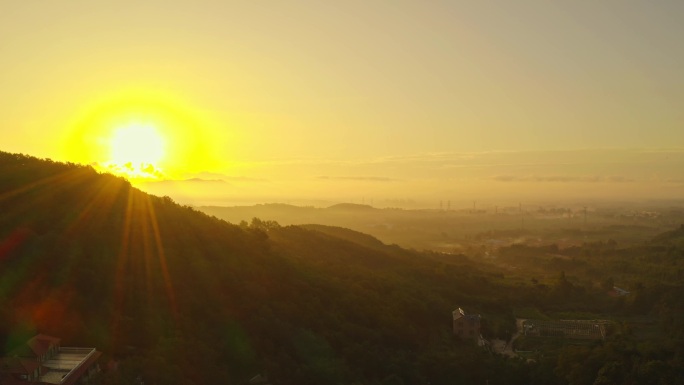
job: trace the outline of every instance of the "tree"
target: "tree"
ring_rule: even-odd
[[[612,290],[614,286],[614,281],[612,277],[608,277],[608,278],[601,282],[601,288],[606,291]]]

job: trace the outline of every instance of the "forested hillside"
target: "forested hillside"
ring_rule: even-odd
[[[567,374],[586,357],[563,350],[538,362],[501,357],[451,336],[451,311],[458,306],[483,315],[483,335],[507,339],[515,328],[515,308],[534,306],[542,310],[599,311],[602,306],[618,303],[609,298],[597,298],[601,290],[564,279],[542,285],[510,280],[499,268],[475,263],[465,256],[421,253],[383,244],[374,238],[345,229],[321,226],[281,226],[265,218],[252,220],[251,224],[234,225],[178,204],[168,197],[155,197],[139,191],[124,180],[80,165],[63,164],[22,155],[0,153],[0,326],[1,348],[8,349],[36,331],[61,337],[67,345],[94,346],[105,353],[104,359],[119,362],[118,370],[103,374],[102,383],[127,384],[139,377],[147,384],[179,384],[244,383],[256,374],[265,374],[273,384],[497,384],[593,383],[603,364],[577,381]],[[668,369],[668,378],[676,378],[681,351],[668,345],[651,361]]]
[[[253,226],[239,227],[176,204],[170,198],[150,196],[131,187],[125,180],[97,172],[86,166],[63,164],[21,155],[0,154],[0,223],[2,275],[0,279],[3,339],[7,348],[36,331],[61,336],[67,343],[94,346],[121,363],[119,372],[105,377],[109,381],[124,381],[140,375],[149,383],[239,383],[258,373],[265,373],[276,383],[327,383],[376,382],[393,379],[413,383],[454,379],[485,381],[491,366],[504,364],[467,343],[457,343],[449,336],[453,306],[500,314],[508,312],[501,297],[487,299],[498,288],[486,280],[489,273],[479,271],[463,258],[452,264],[438,263],[397,247],[361,244],[335,235],[297,227],[268,226],[268,221],[254,221]]]

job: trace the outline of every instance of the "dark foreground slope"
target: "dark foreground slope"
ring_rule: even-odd
[[[0,153],[0,328],[5,350],[35,331],[61,336],[66,344],[95,346],[120,363],[118,371],[104,376],[105,383],[126,383],[139,375],[149,384],[174,384],[242,383],[257,373],[266,373],[273,383],[440,383],[482,383],[491,378],[526,380],[527,367],[518,363],[507,363],[463,341],[454,340],[450,334],[451,311],[455,306],[495,314],[507,314],[506,293],[490,301],[488,294],[505,291],[488,282],[489,273],[479,271],[462,258],[452,263],[436,262],[400,248],[375,243],[365,244],[312,229],[262,224],[239,227],[176,204],[170,199],[143,194],[121,178],[95,172],[91,167],[51,162],[21,155]],[[490,324],[489,333],[509,327],[513,320],[505,319]]]
[[[659,383],[681,383],[684,352],[681,347],[681,296],[675,283],[644,296],[636,289],[634,299],[611,299],[594,288],[569,280],[531,284],[509,279],[493,268],[476,265],[463,256],[419,253],[384,244],[364,234],[328,226],[282,227],[275,222],[254,220],[251,225],[237,226],[133,188],[125,180],[82,166],[58,163],[20,155],[0,153],[0,349],[6,350],[37,331],[62,337],[65,345],[94,346],[105,353],[103,365],[111,359],[119,362],[118,370],[103,375],[104,384],[132,384],[139,377],[147,384],[242,384],[258,373],[266,374],[273,384],[480,384],[484,383],[529,384]],[[564,346],[553,352],[540,352],[538,362],[502,358],[451,336],[451,311],[457,306],[483,314],[483,335],[505,337],[514,329],[513,308],[536,307],[540,310],[626,313],[641,311],[652,317],[657,313],[666,336],[648,345],[626,333],[606,341],[582,346]],[[672,232],[639,249],[625,249],[614,255],[580,252],[593,257],[572,258],[562,267],[573,272],[571,262],[616,271],[627,258],[638,258],[656,266],[679,266],[682,254],[680,233]],[[511,256],[517,265],[528,254]]]

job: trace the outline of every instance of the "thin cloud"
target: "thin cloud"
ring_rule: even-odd
[[[225,176],[224,179],[229,181],[242,182],[268,182],[268,180],[266,179],[241,176]]]
[[[153,181],[149,181],[145,184],[152,185],[166,185],[170,186],[175,185],[177,186],[185,184],[204,185],[219,185],[223,186],[230,185],[229,183],[223,180],[219,179],[187,178],[189,179],[168,179]]]
[[[155,168],[155,166],[151,164],[144,164],[136,165],[130,162],[121,165],[110,163],[99,164],[97,163],[93,163],[94,167],[99,168],[104,171],[119,175],[122,175],[136,179],[143,179],[147,178],[156,179],[163,179],[166,175],[159,169]]]
[[[265,179],[243,176],[233,176],[220,173],[208,172],[199,172],[197,173],[186,174],[187,178],[186,180],[209,180],[207,181],[217,180],[235,182],[269,182]]]
[[[316,179],[323,180],[351,181],[361,181],[384,182],[390,182],[398,180],[396,179],[384,177],[377,177],[373,176],[367,177],[345,176],[317,176]]]
[[[269,166],[322,165],[401,165],[406,164],[452,168],[510,166],[568,165],[591,164],[606,164],[643,163],[651,161],[639,158],[638,155],[651,154],[662,154],[667,156],[684,155],[684,149],[651,149],[643,148],[627,149],[605,148],[601,149],[540,150],[500,151],[459,152],[437,152],[345,160],[313,157],[271,159],[249,162],[254,165]]]
[[[621,176],[561,176],[557,175],[543,176],[533,176],[496,175],[490,178],[490,179],[501,182],[544,182],[567,183],[598,183],[602,182],[611,183],[630,183],[636,181],[633,179]]]
[[[213,179],[193,178],[188,178],[190,179],[179,180],[182,182],[201,183],[217,183],[221,184],[226,183],[226,181],[221,179]]]

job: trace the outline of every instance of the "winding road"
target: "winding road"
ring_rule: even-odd
[[[511,337],[509,342],[502,340],[491,340],[491,346],[492,350],[496,353],[506,355],[512,357],[517,357],[517,354],[513,350],[513,343],[523,332],[523,322],[527,319],[517,318],[516,321],[516,326],[517,330]]]

